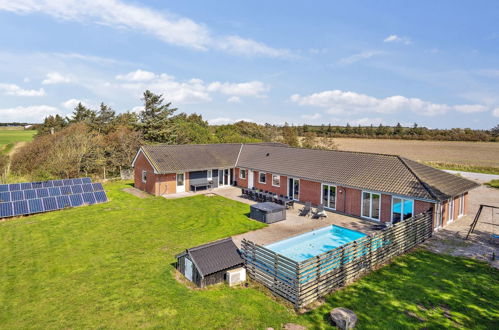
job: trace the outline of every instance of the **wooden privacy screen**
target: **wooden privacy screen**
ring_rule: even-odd
[[[241,251],[249,276],[267,287],[274,293],[293,303],[296,308],[300,308],[325,295],[335,289],[343,286],[367,273],[398,255],[402,254],[431,237],[433,229],[432,222],[432,209],[404,221],[398,223],[389,228],[377,232],[371,236],[367,236],[306,260],[299,262],[289,259],[253,242],[243,239]]]

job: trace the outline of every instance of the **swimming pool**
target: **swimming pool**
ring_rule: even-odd
[[[350,242],[366,236],[366,234],[335,225],[326,227],[280,241],[265,246],[266,248],[295,261],[299,262],[318,255]]]

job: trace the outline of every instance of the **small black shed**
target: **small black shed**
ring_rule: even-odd
[[[240,255],[238,248],[234,243],[231,238],[224,239],[188,249],[176,256],[177,260],[176,267],[187,279],[193,282],[199,287],[203,287],[224,281],[226,271],[232,269],[238,268],[243,266],[244,262]]]

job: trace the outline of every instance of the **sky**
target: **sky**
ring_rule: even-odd
[[[433,128],[467,127],[487,130],[499,123],[499,1],[292,1],[218,1],[42,0],[0,0],[0,121],[41,122],[45,116],[52,114],[70,115],[78,101],[95,109],[102,101],[118,112],[142,110],[142,93],[147,89],[160,94],[182,112],[201,114],[210,124],[223,124],[243,120],[265,123],[356,125],[394,125],[399,122],[406,127],[414,123]]]

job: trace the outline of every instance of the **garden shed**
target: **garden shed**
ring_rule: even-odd
[[[214,284],[224,282],[226,271],[244,266],[244,261],[241,257],[238,249],[230,237],[225,239],[208,243],[203,245],[187,249],[176,256],[177,260],[176,266],[177,270],[183,274],[186,278],[194,283],[199,287],[203,287]]]

